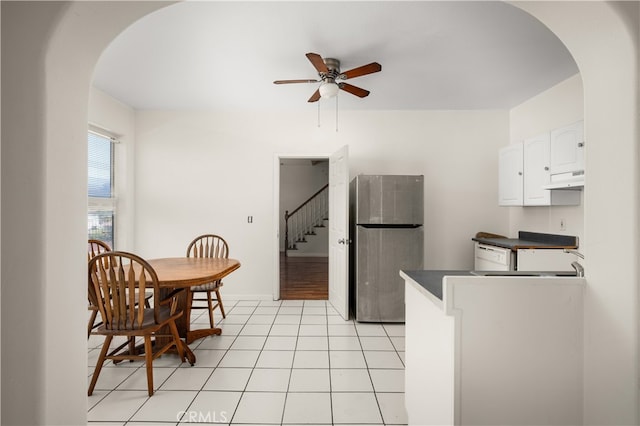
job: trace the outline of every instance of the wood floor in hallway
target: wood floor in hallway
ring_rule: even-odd
[[[280,259],[280,298],[284,300],[292,299],[301,300],[328,300],[328,257],[286,257],[281,252]]]

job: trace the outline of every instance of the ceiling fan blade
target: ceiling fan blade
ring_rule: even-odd
[[[378,72],[382,69],[380,64],[376,62],[372,62],[372,63],[355,68],[341,73],[341,76],[345,79],[353,78],[361,76]]]
[[[309,98],[308,102],[317,102],[320,98],[321,97],[319,89],[318,88],[310,98]]]
[[[315,83],[320,82],[320,80],[304,79],[300,79],[296,80],[278,80],[274,81],[274,84],[283,84],[302,83]]]
[[[339,88],[343,90],[361,98],[363,98],[369,95],[370,93],[369,91],[349,84],[347,83],[339,83]]]
[[[329,71],[324,61],[321,56],[315,53],[307,53],[306,56],[319,73],[329,73]]]

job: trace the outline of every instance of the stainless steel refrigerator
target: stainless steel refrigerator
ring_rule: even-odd
[[[405,322],[404,291],[404,282],[399,275],[399,270],[414,270],[423,268],[424,176],[388,175],[359,175],[351,181],[350,192],[350,233],[352,241],[350,248],[350,289],[351,311],[356,320],[362,322]]]

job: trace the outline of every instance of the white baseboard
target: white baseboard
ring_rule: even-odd
[[[271,294],[232,294],[224,292],[224,288],[221,294],[223,300],[223,304],[226,300],[259,300],[270,301],[274,300],[273,295]]]

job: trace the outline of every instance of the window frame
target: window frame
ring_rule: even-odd
[[[89,189],[87,186],[87,226],[89,222],[89,214],[99,212],[110,212],[112,216],[111,245],[112,249],[116,248],[117,240],[117,213],[116,180],[115,172],[116,162],[116,153],[115,144],[119,143],[117,136],[106,130],[93,125],[89,125],[87,135],[87,145],[90,133],[110,141],[110,197],[103,197],[89,196]],[[88,166],[88,155],[87,157],[87,168]],[[89,229],[86,231],[89,233]]]

